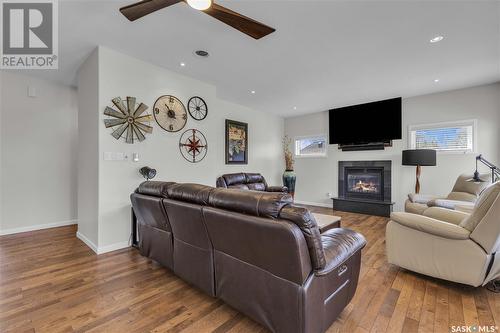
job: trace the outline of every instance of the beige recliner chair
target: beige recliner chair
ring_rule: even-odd
[[[470,214],[436,207],[429,208],[421,215],[400,212],[392,213],[391,218],[386,228],[386,246],[388,262],[412,271],[431,276],[477,287],[485,284],[494,279],[500,277],[500,255],[495,256],[500,250],[500,182],[496,182],[483,191]]]
[[[424,214],[425,210],[431,207],[440,207],[455,210],[459,210],[467,212],[472,211],[474,204],[482,190],[487,187],[490,183],[486,182],[479,183],[469,182],[468,180],[474,176],[463,174],[458,177],[450,194],[446,197],[441,197],[433,195],[417,194],[409,194],[405,204],[405,211],[409,213],[420,214]],[[481,175],[481,179],[488,179],[490,175]]]

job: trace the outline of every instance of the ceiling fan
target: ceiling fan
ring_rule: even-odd
[[[180,2],[185,2],[193,8],[199,10],[228,25],[256,39],[259,39],[275,31],[275,29],[240,14],[222,6],[213,3],[212,0],[145,0],[120,8],[120,12],[131,21],[133,21],[163,8],[176,4]]]

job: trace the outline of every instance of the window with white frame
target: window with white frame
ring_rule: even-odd
[[[327,148],[327,140],[326,135],[317,135],[315,136],[309,136],[299,137],[295,138],[295,157],[322,157],[326,156]]]
[[[432,124],[414,125],[409,125],[409,149],[432,149],[444,152],[457,152],[466,153],[475,151],[476,120],[463,120],[465,121],[449,122],[445,122]]]

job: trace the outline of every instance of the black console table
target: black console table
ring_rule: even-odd
[[[358,213],[372,215],[380,216],[389,217],[393,209],[394,202],[386,201],[378,201],[362,199],[354,198],[338,198],[332,198],[333,206],[334,210]]]

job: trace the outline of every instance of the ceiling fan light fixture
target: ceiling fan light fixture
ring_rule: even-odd
[[[187,0],[188,5],[197,10],[206,10],[210,8],[212,4],[212,0]]]

